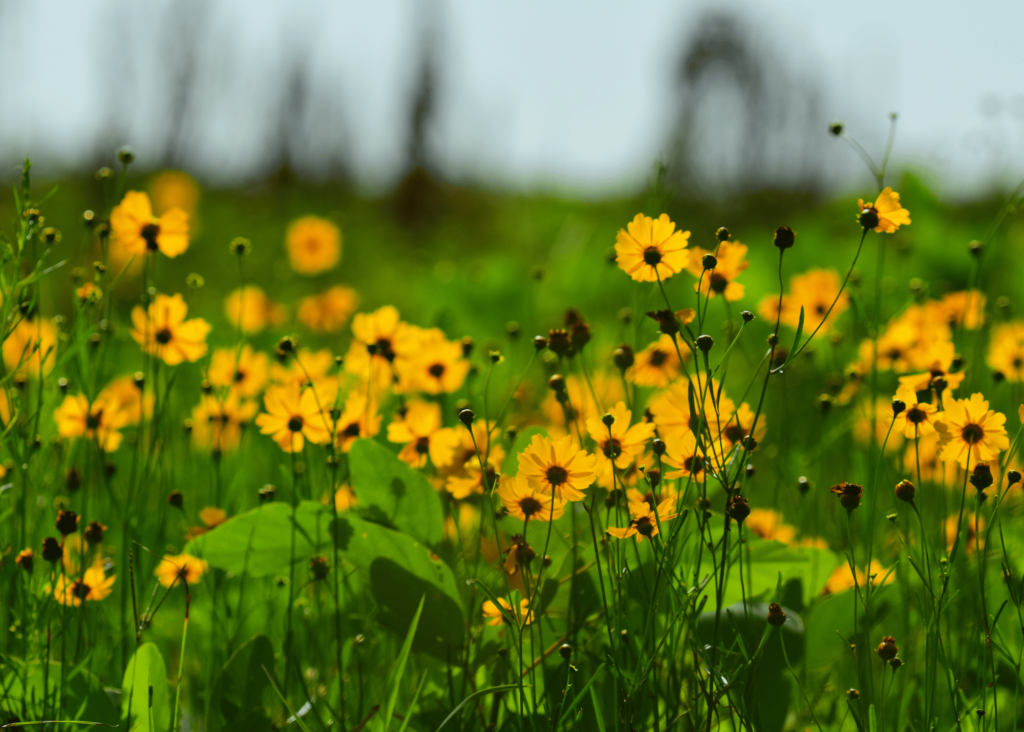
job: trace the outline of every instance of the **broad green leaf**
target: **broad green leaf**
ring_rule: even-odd
[[[438,494],[422,473],[413,469],[382,445],[372,440],[361,439],[354,442],[349,453],[349,462],[353,487],[358,499],[358,512],[364,518],[399,530],[430,545],[435,545],[442,540],[444,516]]]
[[[139,647],[129,662],[122,685],[122,701],[126,708],[122,714],[129,715],[127,727],[138,732],[164,732],[170,728],[170,708],[166,666],[157,646],[152,643],[146,643]],[[150,710],[150,687],[152,687],[152,710]]]
[[[29,719],[35,718],[42,719],[43,701],[47,696],[43,690],[48,686],[50,703],[47,712],[50,719],[55,716],[54,701],[60,693],[61,677],[61,664],[54,662],[47,664],[35,662],[28,665],[27,679],[22,679],[22,669],[13,674],[10,665],[6,667],[3,674],[4,696],[9,699],[10,708],[21,709],[23,700]],[[118,724],[118,712],[97,678],[83,668],[68,668],[64,692],[66,696],[61,719],[76,719],[113,725]]]
[[[269,679],[263,668],[274,669],[274,651],[270,640],[264,635],[257,635],[238,649],[216,677],[210,695],[206,729],[210,732],[216,732],[244,717],[251,724],[261,724],[260,716],[266,719],[266,728],[270,725],[265,713],[263,701],[264,692],[269,688]]]

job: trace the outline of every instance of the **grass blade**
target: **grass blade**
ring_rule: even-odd
[[[396,704],[402,680],[425,601],[424,595],[412,620],[406,637],[391,675],[389,695],[383,721],[383,727],[385,732],[389,729],[390,724]]]
[[[468,696],[457,706],[452,711],[439,726],[436,732],[439,732],[452,719],[459,713],[462,708],[475,698],[484,695],[511,690],[517,690],[519,687],[515,684],[504,685],[492,687],[478,691]],[[525,685],[524,688],[529,688]]]

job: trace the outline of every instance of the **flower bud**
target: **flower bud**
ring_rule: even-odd
[[[236,237],[230,242],[229,247],[230,252],[236,256],[240,257],[249,255],[251,253],[252,247],[250,240],[242,237]]]
[[[605,426],[610,428],[615,422],[615,417],[609,413],[605,413],[602,418],[602,422]]]
[[[796,233],[789,226],[781,226],[776,229],[773,241],[775,247],[781,251],[790,248],[794,245]]]
[[[737,494],[730,499],[727,509],[729,516],[740,524],[750,515],[751,510],[748,501],[741,495]]]
[[[169,505],[180,510],[183,506],[184,499],[183,494],[179,491],[175,490],[168,494],[167,501]]]
[[[890,636],[884,636],[881,642],[875,651],[883,661],[888,662],[895,658],[899,652],[894,637]]]
[[[46,537],[42,543],[42,555],[44,560],[52,564],[60,561],[63,557],[64,553],[63,548],[59,542],[54,537]]]
[[[729,230],[725,227],[721,227],[716,230],[715,236],[718,241],[723,242],[729,239],[731,235]]]
[[[714,339],[709,335],[704,334],[697,337],[696,342],[696,347],[706,354],[709,352],[714,345]]]
[[[977,490],[982,491],[989,487],[993,484],[993,478],[990,466],[985,462],[979,462],[973,469],[969,481]]]
[[[533,342],[534,348],[538,351],[544,350],[547,346],[547,339],[544,337],[539,335],[534,337]]]
[[[559,648],[559,653],[563,659],[568,660],[572,657],[572,647],[567,643],[563,643]]]
[[[916,488],[913,483],[905,479],[899,482],[895,487],[895,494],[898,499],[908,503],[913,503],[916,493]]]
[[[778,603],[770,603],[768,611],[767,622],[774,627],[781,627],[787,620],[786,614]]]
[[[132,163],[135,159],[135,154],[133,150],[130,146],[122,146],[117,153],[117,159],[121,164],[126,166]]]
[[[19,552],[16,558],[16,563],[21,569],[27,573],[31,573],[34,566],[34,552],[30,547]]]
[[[613,354],[613,362],[617,368],[623,371],[632,366],[635,361],[635,355],[633,349],[627,344],[622,344],[616,348]]]
[[[557,394],[562,394],[565,390],[565,380],[563,376],[559,374],[554,374],[549,378],[548,383],[549,388]]]
[[[323,580],[329,575],[329,565],[328,560],[325,556],[319,555],[311,558],[309,563],[311,575],[315,581]]]
[[[907,406],[905,402],[895,397],[892,401],[892,409],[894,416],[898,415],[902,413],[906,410]]]
[[[858,221],[864,230],[868,230],[876,228],[879,224],[879,217],[877,211],[872,207],[863,208],[858,217]]]
[[[750,322],[756,317],[752,312],[748,310],[744,310],[741,314],[743,320],[746,324]]]
[[[458,414],[459,420],[467,427],[471,427],[475,418],[474,412],[470,409],[466,408],[461,410]]]
[[[809,479],[805,476],[800,476],[797,481],[797,487],[801,494],[805,494],[809,491],[811,487],[811,483]]]
[[[829,131],[833,136],[838,137],[843,133],[844,129],[844,124],[842,121],[834,120],[829,125]]]
[[[261,503],[272,502],[276,494],[276,487],[272,485],[268,484],[258,490],[258,498]]]
[[[666,443],[660,438],[655,438],[652,442],[651,447],[654,454],[658,456],[664,455],[667,449]]]
[[[701,262],[704,270],[710,270],[716,267],[718,262],[716,257],[712,254],[708,253],[708,254],[703,255]]]
[[[649,311],[645,314],[654,320],[658,323],[660,332],[667,335],[672,336],[678,333],[679,329],[678,323],[673,312],[667,309],[656,311]]]
[[[983,242],[975,240],[977,241],[971,241],[968,246],[970,254],[976,258],[980,256],[983,250],[984,246]]]
[[[1011,469],[1006,474],[1008,486],[1011,486],[1021,481],[1022,477],[1021,473],[1019,471]]]

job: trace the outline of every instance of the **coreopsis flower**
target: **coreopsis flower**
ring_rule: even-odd
[[[611,426],[605,424],[604,418],[592,417],[587,421],[587,429],[591,437],[597,444],[597,470],[602,473],[610,469],[613,460],[615,467],[621,470],[629,466],[644,450],[645,443],[654,436],[655,427],[654,423],[642,422],[631,426],[632,413],[621,400],[607,412],[612,417]]]
[[[445,489],[456,499],[464,499],[473,494],[483,494],[486,490],[495,485],[503,461],[496,453],[486,458],[486,472],[481,471],[479,459],[475,456],[466,461],[461,472],[448,475],[445,484]]]
[[[149,185],[149,190],[154,211],[161,216],[173,209],[177,208],[183,210],[191,219],[195,214],[200,195],[200,189],[196,181],[185,172],[176,170],[167,170],[158,174]]]
[[[880,658],[885,662],[891,661],[893,659],[898,655],[898,648],[893,636],[884,636],[876,651]]]
[[[98,557],[96,563],[85,571],[81,579],[74,579],[63,573],[57,580],[53,596],[61,605],[78,607],[85,601],[100,601],[110,595],[116,578],[113,574],[107,578],[103,560]]]
[[[840,295],[841,282],[838,274],[834,270],[813,269],[791,278],[788,290],[782,298],[781,313],[779,309],[780,299],[778,295],[768,295],[763,298],[759,306],[759,312],[763,318],[772,323],[778,318],[783,325],[793,328],[798,326],[801,307],[804,311],[804,333],[809,334],[823,322],[830,307],[835,300],[835,305],[829,317],[830,321],[823,324],[818,332],[824,336],[829,332],[831,325],[848,307],[849,299],[845,291]]]
[[[581,429],[594,416],[603,416],[588,385],[585,380],[569,374],[564,380],[566,401],[564,410],[555,391],[549,390],[542,404],[543,415],[549,426],[548,432],[553,438],[563,436],[575,431],[574,423],[578,423]],[[612,378],[600,373],[594,373],[591,379],[593,390],[601,404],[613,404],[623,400],[625,396],[624,388],[620,378]],[[566,412],[568,412],[570,423],[566,424]]]
[[[694,406],[700,410],[702,389],[697,383],[685,380],[678,380],[651,400],[648,411],[662,439],[678,438],[692,431],[697,431],[699,424],[701,433],[709,430],[713,434],[718,434],[718,418],[710,396],[705,395],[704,416],[702,420],[699,413],[691,414],[690,410],[689,391],[692,383],[694,391]],[[701,384],[708,393],[719,394],[719,384],[715,379],[709,384],[702,380]],[[729,408],[725,411],[719,411],[722,415],[731,414],[733,409],[732,402],[723,396],[719,401]]]
[[[677,351],[674,343],[670,336],[662,334],[659,339],[642,350],[635,354],[634,364],[626,370],[626,380],[639,386],[647,386],[661,388],[666,387],[681,374],[681,367],[678,354],[682,353],[684,360],[688,358],[688,351]]]
[[[389,386],[393,377],[392,365],[396,359],[406,357],[413,353],[419,344],[419,330],[403,322],[397,309],[392,306],[385,306],[372,313],[359,313],[354,316],[352,322],[353,341],[345,358],[344,365],[345,371],[363,380],[385,387]]]
[[[356,439],[363,438],[371,438],[379,433],[382,419],[377,408],[376,400],[367,398],[366,393],[361,390],[352,390],[346,397],[343,408],[334,426],[336,447],[343,452],[349,452]]]
[[[674,502],[664,500],[657,506],[657,510],[652,510],[651,505],[647,503],[629,503],[628,508],[630,516],[630,523],[625,528],[609,527],[607,533],[619,539],[625,539],[635,535],[637,543],[641,543],[645,537],[650,540],[660,532],[659,521],[666,522],[676,517]]]
[[[793,545],[796,535],[796,528],[785,523],[781,514],[773,510],[761,509],[753,509],[744,522],[746,528],[762,539],[779,542],[788,545]]]
[[[858,200],[858,211],[862,212],[866,210],[877,216],[878,224],[873,228],[878,233],[894,233],[902,225],[907,225],[911,223],[908,210],[901,207],[899,194],[893,191],[890,187],[886,187],[878,195],[874,202],[866,202],[861,199]]]
[[[227,512],[221,508],[208,506],[202,509],[199,513],[199,518],[203,526],[192,526],[186,534],[186,539],[190,540],[205,533],[222,524],[228,519]]]
[[[920,369],[924,372],[899,377],[899,383],[918,393],[933,388],[932,383],[940,377],[946,382],[946,389],[951,392],[956,390],[965,378],[965,372],[950,372],[956,355],[954,343],[942,332],[939,337],[928,339],[923,337],[912,353],[913,369]]]
[[[315,444],[323,444],[329,441],[331,436],[331,425],[328,417],[321,409],[329,407],[319,401],[316,394],[312,388],[302,389],[296,382],[283,386],[269,387],[264,397],[265,412],[256,416],[256,423],[260,428],[262,434],[270,435],[285,452],[301,452],[306,439]]]
[[[975,393],[968,399],[954,399],[947,396],[944,400],[944,410],[941,420],[934,422],[939,435],[941,453],[940,458],[944,461],[956,461],[965,469],[969,463],[994,461],[1001,451],[1010,447],[1005,427],[1006,416],[989,409],[989,404],[980,393]]]
[[[128,424],[129,416],[112,394],[104,391],[90,404],[88,398],[83,394],[66,396],[60,406],[55,410],[54,415],[59,434],[64,437],[73,438],[84,436],[95,441],[103,452],[113,452],[120,446],[122,439],[120,429]]]
[[[651,505],[659,505],[663,502],[669,502],[672,507],[676,509],[680,495],[667,482],[661,483],[660,475],[654,486],[658,487],[657,495],[646,481],[639,484],[646,489],[645,493],[636,488],[628,488],[625,494],[628,503],[647,503]],[[657,470],[651,469],[645,472],[649,476]]]
[[[279,326],[287,320],[287,312],[284,307],[270,299],[261,288],[255,285],[246,285],[233,291],[224,299],[224,313],[233,329],[252,334],[261,333],[267,326]]]
[[[908,387],[902,386],[897,389],[896,398],[906,405],[905,410],[896,415],[892,428],[894,432],[901,432],[907,439],[911,439],[930,434],[935,431],[935,420],[941,418],[933,404],[918,402],[917,393]]]
[[[823,589],[823,594],[835,594],[855,587],[855,579],[848,562],[842,562],[831,574]],[[889,573],[878,560],[873,559],[867,572],[860,568],[856,568],[856,586],[865,587],[870,579],[872,586],[877,586],[885,577],[884,584],[890,584],[895,581],[895,572]]]
[[[560,518],[563,514],[566,501],[536,489],[523,473],[515,476],[500,476],[497,494],[509,515],[521,521],[534,520],[545,522]]]
[[[703,452],[698,445],[694,433],[687,432],[677,436],[663,438],[666,444],[666,451],[662,458],[663,462],[677,470],[666,472],[664,477],[668,479],[683,478],[689,478],[696,482],[701,482],[708,467]]]
[[[706,251],[696,247],[692,248],[688,270],[699,280],[694,285],[694,291],[698,290],[707,297],[712,298],[722,294],[728,302],[735,302],[743,298],[745,291],[744,285],[736,282],[736,278],[750,265],[745,258],[748,247],[737,241],[722,241],[716,251]],[[715,267],[705,272],[702,259],[705,254],[712,254],[716,260]]]
[[[338,284],[321,294],[308,296],[301,300],[296,316],[299,322],[312,331],[318,333],[334,333],[340,330],[348,321],[359,305],[359,297],[355,290]]]
[[[394,365],[399,379],[398,391],[411,392],[416,391],[431,394],[453,393],[461,387],[469,370],[470,364],[464,357],[461,343],[448,341],[440,330],[431,330],[422,333],[419,345],[410,357],[396,360]]]
[[[240,442],[243,426],[251,422],[259,410],[258,405],[255,401],[241,398],[237,393],[231,393],[222,398],[212,394],[203,395],[200,403],[192,411],[192,441],[195,446],[202,449],[211,449],[218,453],[236,450]]]
[[[185,553],[174,556],[166,554],[153,572],[162,586],[170,587],[180,580],[193,587],[208,569],[207,562]]]
[[[217,349],[213,352],[208,373],[208,380],[212,386],[227,389],[241,397],[255,397],[261,392],[268,379],[269,360],[266,353],[255,351],[247,344],[239,348]]]
[[[132,312],[133,329],[132,336],[145,352],[158,357],[171,367],[185,361],[195,362],[207,353],[206,338],[211,327],[205,320],[198,318],[186,320],[188,307],[180,294],[169,296],[158,294],[146,310],[137,305]]]
[[[80,287],[75,290],[76,297],[84,304],[94,304],[100,300],[103,294],[101,289],[93,281],[88,281],[83,283]]]
[[[301,348],[284,364],[276,362],[270,365],[270,379],[274,384],[283,385],[295,384],[301,387],[311,386],[324,393],[336,388],[336,381],[330,373],[335,364],[334,355],[328,348],[315,352],[305,348]],[[326,410],[328,401],[333,401],[333,391],[330,400],[325,400],[324,394],[319,395]]]
[[[540,435],[534,435],[530,444],[518,457],[519,474],[527,478],[534,489],[560,500],[576,501],[583,500],[585,496],[582,491],[592,484],[596,477],[596,458],[583,449],[579,449],[571,436],[567,436],[555,441]]]
[[[864,492],[863,486],[847,482],[842,482],[834,486],[829,490],[838,496],[841,505],[850,513],[861,505]]]
[[[399,454],[399,458],[414,467],[421,468],[426,465],[428,457],[435,467],[441,468],[452,464],[461,439],[455,429],[443,427],[440,406],[435,403],[414,400],[407,404],[404,414],[388,426],[387,436],[389,441],[405,445]]]
[[[925,304],[926,315],[935,322],[944,324],[950,327],[956,328],[961,326],[969,330],[974,330],[984,323],[984,315],[986,300],[985,294],[975,290],[947,293],[940,301],[931,301]]]
[[[742,443],[746,437],[750,435],[754,423],[755,413],[746,403],[742,403],[738,409],[733,409],[733,403],[728,399],[722,396],[717,406],[721,428],[720,434],[727,450]],[[758,418],[753,437],[758,443],[763,439],[767,431],[767,422],[763,412]],[[705,412],[709,409],[706,405]]]
[[[8,372],[14,371],[35,378],[48,375],[56,363],[57,337],[57,329],[51,319],[34,317],[20,320],[3,342],[2,347],[4,363]]]
[[[341,257],[342,237],[339,228],[329,220],[314,216],[305,216],[292,222],[287,229],[285,243],[292,269],[302,275],[315,275],[329,270],[337,265]]]
[[[152,416],[154,397],[152,393],[144,395],[135,376],[123,376],[113,380],[102,392],[110,399],[119,403],[121,412],[125,415],[128,424],[138,424],[144,416],[148,418]]]
[[[1019,382],[1024,380],[1024,322],[1013,322],[997,326],[993,329],[986,362],[991,369],[1002,373],[1009,382]]]
[[[870,373],[873,359],[879,371],[894,371],[901,374],[914,369],[921,336],[921,331],[905,319],[897,319],[890,322],[876,342],[870,338],[865,338],[859,346],[858,355],[862,373]]]
[[[676,231],[675,225],[665,213],[656,220],[638,213],[625,229],[618,232],[615,248],[618,266],[638,282],[652,282],[667,279],[686,268],[690,258],[687,248],[690,231]]]
[[[110,226],[118,247],[128,254],[141,256],[158,251],[171,259],[187,251],[189,243],[188,215],[182,208],[172,208],[159,217],[154,216],[149,197],[145,192],[129,191],[111,213]]]
[[[343,485],[336,491],[334,499],[335,509],[340,513],[349,510],[357,505],[358,501],[351,487],[347,485]]]
[[[500,608],[489,600],[483,602],[482,609],[489,626],[500,626],[508,623],[509,616],[513,617],[520,627],[530,624],[533,620],[533,614],[529,607],[529,601],[525,598],[520,601],[518,608],[514,610],[512,605],[505,598],[497,597]]]

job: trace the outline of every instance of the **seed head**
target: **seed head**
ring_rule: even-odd
[[[16,558],[16,564],[28,573],[32,572],[34,565],[34,552],[30,547],[19,552]]]
[[[295,352],[296,348],[296,339],[292,336],[284,336],[278,343],[276,349],[277,354],[279,357],[284,357]]]
[[[770,603],[768,611],[767,622],[774,627],[781,627],[787,620],[786,614],[778,603]]]
[[[649,311],[645,314],[654,320],[658,323],[660,332],[667,335],[672,336],[678,333],[679,329],[678,323],[673,312],[667,309],[656,311]]]
[[[63,558],[64,552],[60,543],[54,537],[46,537],[42,543],[42,555],[44,560],[51,563],[55,563],[59,561]]]
[[[898,649],[894,637],[890,636],[884,636],[881,642],[875,651],[883,661],[888,662],[897,657]]]
[[[848,700],[854,701],[860,699],[860,694],[857,689],[851,688],[846,693]]]
[[[796,232],[787,226],[781,226],[776,229],[773,242],[775,247],[782,251],[792,247],[795,242]]]
[[[170,493],[167,498],[167,501],[169,505],[180,510],[183,508],[184,499],[183,494],[179,491],[175,490]]]
[[[45,244],[50,245],[56,244],[60,242],[62,237],[60,231],[52,227],[45,227],[40,235],[40,238]]]
[[[105,531],[106,531],[107,527],[98,521],[92,521],[83,532],[85,541],[91,546],[102,543]]]
[[[325,556],[319,555],[311,558],[309,563],[311,575],[315,581],[323,580],[329,575],[329,565],[328,560]]]
[[[66,510],[60,510],[58,514],[55,524],[58,531],[65,537],[76,532],[77,530],[79,518],[74,511]]]
[[[261,503],[272,502],[276,494],[276,487],[272,485],[268,484],[258,490],[258,498]]]
[[[728,506],[728,513],[731,518],[737,521],[738,524],[742,524],[745,519],[750,515],[751,511],[750,507],[746,499],[741,495],[737,494],[730,499]]]
[[[864,491],[863,486],[847,482],[843,482],[832,487],[831,492],[837,494],[841,504],[849,513],[860,506],[863,496]]]
[[[569,334],[565,329],[552,329],[549,333],[547,345],[550,350],[560,357],[564,357],[572,355],[572,346]]]
[[[238,257],[247,256],[251,253],[252,247],[251,242],[249,239],[242,237],[236,237],[229,243],[229,249],[231,253]]]
[[[993,478],[990,466],[985,462],[981,462],[976,464],[969,479],[971,483],[978,491],[982,491],[989,487],[993,484]]]

